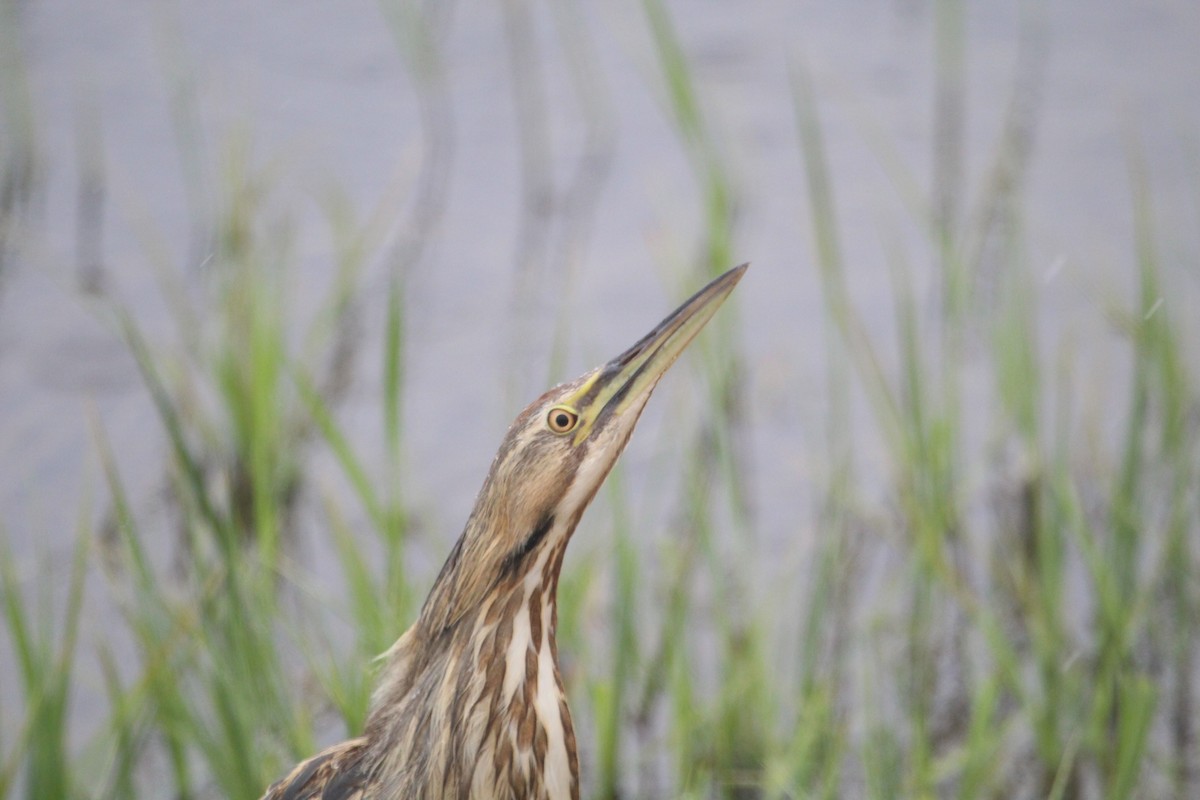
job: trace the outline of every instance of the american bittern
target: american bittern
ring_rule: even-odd
[[[439,574],[414,625],[390,648],[363,735],[332,747],[303,762],[268,790],[264,800],[363,800],[444,798],[578,800],[579,786],[576,741],[557,662],[556,639],[556,591],[565,548],[581,516],[623,450],[657,382],[730,293],[747,268],[745,264],[722,275],[692,297],[631,348],[608,363],[551,390],[528,406],[509,427],[462,533]]]

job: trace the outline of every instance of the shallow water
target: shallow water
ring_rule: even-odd
[[[277,203],[296,210],[294,295],[297,306],[311,309],[325,286],[331,246],[311,202],[334,184],[363,215],[394,186],[410,187],[424,146],[413,83],[378,6],[368,3],[190,3],[171,8],[90,0],[25,0],[16,9],[42,177],[16,256],[0,277],[0,521],[32,583],[38,553],[64,564],[79,520],[104,508],[89,419],[104,427],[138,506],[153,509],[166,450],[134,366],[96,306],[77,286],[81,260],[77,197],[89,147],[99,154],[104,214],[98,256],[109,290],[129,304],[148,329],[167,339],[174,333],[155,273],[159,247],[173,269],[198,261],[186,173],[193,169],[208,191],[216,187],[220,155],[237,136],[250,138],[257,163],[276,163]],[[445,21],[446,84],[452,117],[445,210],[410,278],[406,494],[428,521],[435,551],[453,539],[507,422],[545,383],[557,308],[569,308],[568,377],[622,350],[703,281],[682,271],[695,254],[701,195],[670,121],[640,4],[584,4],[585,43],[564,44],[546,7],[531,7],[533,40],[522,46],[540,79],[547,135],[536,168],[561,187],[578,163],[587,126],[565,53],[588,53],[601,91],[599,118],[614,147],[583,235],[554,204],[525,217],[520,140],[501,4],[458,4]],[[797,546],[800,488],[811,480],[825,412],[826,338],[789,77],[789,66],[807,65],[820,106],[852,292],[873,334],[886,343],[892,330],[887,236],[915,240],[910,218],[867,133],[877,129],[923,187],[933,168],[932,8],[916,0],[842,2],[673,3],[670,8],[739,197],[735,259],[754,263],[736,295],[749,380],[754,503],[765,563]],[[1119,341],[1102,313],[1106,303],[1128,303],[1134,286],[1128,154],[1135,147],[1148,164],[1168,271],[1192,270],[1179,302],[1194,310],[1200,105],[1200,6],[1179,0],[1111,1],[1067,0],[1050,4],[1044,20],[1047,49],[1023,219],[1032,269],[1042,276],[1047,356],[1070,341],[1080,381],[1099,388],[1097,404],[1125,366]],[[1018,3],[988,3],[968,16],[964,184],[968,198],[979,195],[1018,67]],[[370,306],[359,379],[342,412],[359,448],[378,464],[379,306]],[[671,451],[675,412],[699,413],[679,377],[664,387],[626,458],[635,486]],[[87,612],[101,631],[110,612],[99,602]],[[603,545],[584,525],[578,550]],[[513,286],[533,287],[516,306]],[[7,638],[0,643],[0,665],[9,665]],[[914,271],[927,276],[917,244]]]

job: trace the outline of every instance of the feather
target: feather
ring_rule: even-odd
[[[287,775],[271,786],[262,800],[367,800],[366,790],[369,776],[364,760],[367,750],[366,738],[358,738],[335,745],[300,763]]]

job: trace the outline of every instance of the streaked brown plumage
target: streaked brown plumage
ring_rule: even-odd
[[[264,800],[520,799],[579,800],[576,743],[558,666],[555,638],[557,585],[565,548],[582,515],[624,447],[656,383],[738,283],[746,265],[723,274],[691,298],[638,343],[611,362],[544,394],[517,417],[503,440],[468,521],[411,628],[390,649],[363,736],[330,748],[301,763],[267,790]]]

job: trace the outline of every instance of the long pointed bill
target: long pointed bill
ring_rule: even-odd
[[[628,350],[599,369],[568,402],[580,413],[581,423],[574,436],[575,445],[581,443],[598,423],[612,415],[619,415],[649,395],[663,375],[714,314],[742,277],[749,265],[744,264],[721,275],[695,294]]]

